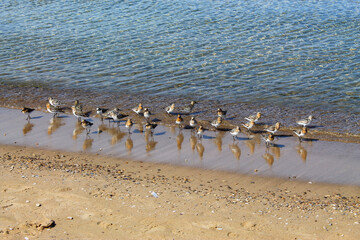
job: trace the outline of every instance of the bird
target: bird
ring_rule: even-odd
[[[250,122],[253,121],[254,121],[255,124],[259,119],[260,119],[262,115],[261,112],[257,112],[257,114],[255,115],[251,115],[247,117],[243,118]]]
[[[47,111],[54,114],[53,117],[54,117],[59,113],[63,113],[64,111],[60,108],[52,106],[50,103],[48,103],[46,104],[47,110]]]
[[[303,119],[296,121],[296,123],[303,126],[304,127],[305,127],[310,124],[313,119],[314,119],[316,118],[311,115],[310,115],[305,119]]]
[[[248,129],[246,130],[250,130],[255,124],[255,123],[253,120],[245,124],[241,124],[246,128]]]
[[[108,109],[104,108],[101,108],[97,107],[96,110],[96,114],[100,116],[101,120],[103,120],[105,114],[107,113]]]
[[[171,105],[166,107],[165,110],[168,114],[170,114],[174,111],[175,107],[175,105],[173,102]]]
[[[30,115],[35,109],[24,107],[23,107],[21,111],[22,113],[27,114],[27,116],[26,120],[30,120],[31,119]]]
[[[184,121],[180,114],[178,114],[178,115],[175,122],[178,126],[179,124],[179,127],[180,129]]]
[[[127,115],[122,114],[120,113],[118,108],[116,108],[112,111],[111,111],[109,116],[113,119],[114,122],[118,122],[119,125],[120,118],[121,119],[127,116]]]
[[[202,138],[204,133],[204,129],[202,125],[200,125],[197,130],[197,135],[200,140]]]
[[[279,130],[281,125],[280,122],[275,123],[277,124],[268,127],[264,129],[266,131],[273,134]]]
[[[226,117],[224,116],[228,113],[227,112],[226,110],[221,110],[223,109],[219,108],[218,107],[217,112],[218,117]]]
[[[237,136],[241,131],[240,127],[238,126],[237,126],[231,130],[230,133],[233,137],[234,142]]]
[[[131,128],[133,125],[133,123],[131,119],[129,118],[126,123],[125,126],[128,130],[129,132],[130,135]]]
[[[151,113],[147,107],[145,107],[144,110],[143,114],[147,121],[149,120]]]
[[[89,117],[91,113],[91,111],[85,112],[85,114],[82,110],[82,106],[80,109],[78,106],[78,109],[75,105],[71,107],[73,115],[78,118],[78,121],[81,121],[81,117]]]
[[[197,119],[196,121],[195,117],[191,117],[191,121],[190,119],[189,124],[191,128],[195,128],[197,125]]]
[[[300,130],[293,130],[293,131],[298,137],[300,142],[301,142],[303,137],[307,134],[307,128],[305,126]]]
[[[82,106],[79,101],[80,100],[75,100],[73,107],[74,106],[76,110],[76,111],[81,112],[82,112],[83,108],[82,110]]]
[[[59,100],[55,99],[56,98],[49,97],[48,100],[50,104],[54,107],[60,107],[61,103]]]
[[[221,125],[222,121],[222,117],[219,116],[217,119],[211,122],[211,125],[215,127],[216,128],[217,128]]]
[[[145,129],[151,132],[151,136],[152,135],[154,130],[157,126],[157,124],[153,123],[147,122],[145,126]]]
[[[191,103],[187,106],[182,109],[181,112],[189,114],[189,112],[190,114],[194,106],[197,102],[195,101],[191,101]]]
[[[90,129],[93,124],[93,123],[84,119],[81,121],[81,123],[82,127],[86,129],[87,136],[90,132]]]
[[[132,112],[133,110],[136,114],[140,114],[142,112],[143,108],[141,103],[138,103],[140,104],[136,107],[132,108]]]
[[[269,135],[263,134],[262,136],[265,141],[266,145],[266,147],[269,147],[272,143],[274,140],[274,135],[271,133],[267,134]]]

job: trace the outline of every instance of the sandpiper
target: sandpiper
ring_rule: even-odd
[[[298,137],[300,142],[301,142],[303,137],[307,134],[307,128],[305,126],[300,130],[293,130],[293,131]]]
[[[151,123],[147,122],[145,126],[145,128],[146,130],[151,132],[151,136],[152,135],[154,130],[157,126],[157,124],[153,123]]]
[[[140,105],[136,106],[138,107],[132,108],[132,112],[133,110],[136,114],[140,114],[142,112],[143,108],[141,103],[138,104]]]
[[[82,112],[83,108],[82,110],[82,106],[79,101],[80,100],[75,100],[74,105],[73,105],[75,108],[77,112]]]
[[[275,134],[275,132],[277,132],[280,128],[280,124],[281,126],[280,122],[278,122],[274,125],[270,126],[269,127],[264,129],[266,131],[270,133]]]
[[[191,103],[187,106],[183,108],[181,112],[188,114],[191,113],[192,110],[194,106],[197,102],[195,101],[191,101]]]
[[[241,131],[239,126],[237,126],[231,130],[230,133],[233,137],[234,142],[237,136]]]
[[[151,113],[147,107],[145,107],[144,110],[143,114],[147,121],[149,121],[149,120]]]
[[[195,117],[191,117],[191,120],[189,122],[190,127],[195,128],[197,125],[197,119],[196,121]]]
[[[90,132],[90,129],[93,124],[93,123],[84,119],[84,120],[81,121],[81,123],[82,127],[86,129],[87,136]]]
[[[171,105],[166,107],[165,110],[168,114],[170,114],[174,111],[175,107],[175,105],[173,102]]]
[[[216,120],[212,121],[211,124],[213,127],[217,128],[221,125],[222,121],[222,117],[219,116]]]
[[[197,130],[197,134],[198,138],[202,139],[200,138],[202,138],[204,133],[204,129],[202,125],[201,124]]]
[[[179,125],[179,127],[180,129],[184,121],[180,114],[178,114],[177,118],[175,122],[175,123]]]
[[[48,100],[50,104],[54,107],[60,107],[61,103],[59,100],[55,99],[56,98],[49,97]]]
[[[309,116],[305,119],[298,120],[296,123],[303,126],[304,127],[305,127],[310,124],[313,119],[315,119],[315,117],[314,117],[311,115]]]
[[[259,112],[258,111],[256,115],[251,115],[247,117],[243,118],[250,122],[253,121],[255,123],[261,118],[262,114]]]
[[[96,110],[96,114],[100,116],[101,120],[102,122],[105,115],[108,110],[109,109],[103,108],[101,108],[97,107]]]
[[[85,113],[80,110],[80,108],[76,108],[75,104],[71,109],[72,109],[72,112],[75,117],[77,117],[78,121],[81,121],[81,117],[89,117],[91,113],[91,111],[85,112]]]
[[[247,123],[243,124],[242,125],[246,128],[248,129],[246,130],[250,130],[255,124],[254,120],[251,121]]]
[[[266,147],[269,147],[272,143],[274,140],[274,135],[271,133],[267,134],[268,135],[264,134],[262,136],[266,144]]]
[[[25,114],[27,114],[27,116],[26,120],[30,120],[31,119],[30,115],[35,109],[25,107],[23,108],[22,108],[21,112]]]
[[[219,108],[218,107],[217,112],[218,117],[226,117],[224,116],[228,113],[227,112],[226,110],[221,110],[223,109]]]
[[[53,117],[55,117],[58,113],[62,113],[65,112],[61,109],[56,107],[54,107],[49,103],[46,104],[47,110],[47,111],[54,114]]]
[[[125,126],[128,130],[130,135],[131,131],[130,133],[131,129],[131,128],[133,125],[133,123],[131,119],[129,118],[126,123]]]

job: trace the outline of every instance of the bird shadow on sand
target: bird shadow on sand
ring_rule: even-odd
[[[274,144],[276,143],[272,144],[272,147],[275,147],[282,148],[286,146],[282,144]]]
[[[281,135],[275,135],[275,137],[280,138],[284,138],[293,137],[293,135],[279,134]]]
[[[203,135],[203,139],[215,139],[216,137],[205,135]]]
[[[319,141],[319,139],[309,138],[302,138],[301,141],[304,142],[315,142]]]
[[[251,140],[251,138],[243,137],[235,137],[235,140],[242,141]]]
[[[155,133],[152,135],[159,136],[166,134],[166,131],[164,131],[162,132]]]
[[[318,128],[322,128],[325,126],[321,125],[313,125],[311,126],[307,126],[307,128],[311,129]]]
[[[36,117],[31,117],[31,119],[39,119],[43,117],[44,116],[34,116]]]
[[[157,118],[155,118],[150,121],[152,122],[161,122],[161,120]]]

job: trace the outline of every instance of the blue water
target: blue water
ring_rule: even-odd
[[[302,1],[298,0],[208,1],[75,1],[18,1],[2,0],[0,4],[0,83],[22,84],[27,83],[59,89],[86,89],[90,91],[110,92],[140,95],[194,98],[201,101],[214,100],[229,104],[247,103],[279,106],[306,107],[328,111],[341,111],[345,113],[360,113],[360,1]]]

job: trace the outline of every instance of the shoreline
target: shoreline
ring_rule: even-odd
[[[8,239],[24,237],[67,239],[81,238],[96,239],[120,239],[124,237],[128,239],[222,239],[226,238],[235,239],[249,238],[254,239],[291,239],[295,238],[308,239],[356,239],[360,237],[359,221],[360,211],[360,187],[318,183],[309,184],[305,182],[238,174],[139,161],[129,161],[102,155],[49,150],[26,147],[0,145],[1,153],[0,157],[1,194],[2,218],[0,230],[2,236]]]
[[[49,96],[52,96],[60,100],[64,106],[70,107],[73,103],[75,99],[79,99],[87,111],[91,110],[94,114],[95,107],[105,107],[111,109],[117,107],[121,109],[123,113],[131,115],[132,111],[130,109],[142,102],[144,106],[149,107],[152,113],[165,124],[172,123],[173,119],[165,113],[164,108],[172,102],[176,102],[176,111],[189,104],[190,100],[195,100],[199,102],[195,107],[194,116],[206,123],[215,119],[215,111],[218,107],[228,110],[229,115],[226,123],[230,128],[246,122],[243,118],[259,111],[263,113],[265,117],[260,121],[264,126],[273,124],[279,120],[282,124],[282,130],[286,131],[291,134],[291,130],[300,128],[295,124],[296,120],[307,117],[309,115],[313,115],[317,118],[313,123],[311,127],[311,131],[322,139],[328,141],[332,141],[353,142],[360,143],[360,115],[357,113],[351,113],[344,111],[333,112],[308,109],[306,106],[302,107],[292,108],[289,106],[274,106],[266,104],[253,104],[245,102],[229,102],[211,101],[192,99],[185,99],[174,96],[170,98],[162,96],[149,96],[120,95],[115,92],[110,92],[105,95],[100,91],[92,91],[89,95],[89,92],[81,89],[72,89],[56,90],[45,87],[23,87],[15,85],[0,84],[1,87],[0,96],[1,107],[16,109],[20,109],[24,106],[34,108],[40,111],[46,112],[45,105]]]

